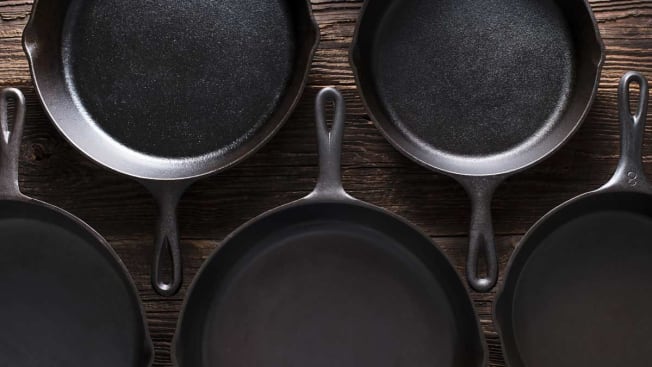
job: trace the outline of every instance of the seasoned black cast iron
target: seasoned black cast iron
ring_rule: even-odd
[[[496,284],[498,269],[490,208],[494,190],[505,178],[542,160],[561,146],[579,126],[589,109],[596,92],[603,58],[603,46],[590,8],[586,0],[448,0],[444,1],[368,0],[359,21],[351,56],[358,85],[367,108],[380,130],[395,147],[417,162],[433,170],[450,175],[464,186],[472,202],[472,212],[467,272],[468,283],[477,291],[488,291]],[[479,276],[478,262],[483,253],[487,264],[486,276]]]
[[[100,235],[79,219],[59,208],[25,196],[18,189],[18,163],[25,112],[25,100],[19,89],[3,89],[0,99],[0,291],[0,365],[7,366],[34,367],[103,366],[109,367],[122,366],[145,367],[151,364],[152,347],[136,289],[124,266],[111,248]],[[10,98],[15,101],[14,128],[9,128],[8,103]]]
[[[156,241],[152,280],[154,288],[163,295],[172,295],[179,289],[182,275],[176,216],[177,203],[184,190],[198,178],[227,168],[241,161],[263,145],[280,127],[298,100],[305,82],[312,55],[318,41],[318,29],[312,17],[308,0],[226,0],[222,1],[202,0],[185,1],[171,0],[138,1],[126,0],[36,0],[29,23],[24,32],[24,46],[29,58],[36,89],[50,118],[69,141],[93,160],[118,172],[134,177],[144,184],[157,199],[160,209],[160,220]],[[171,279],[167,283],[161,273],[161,262],[169,255],[172,265]]]
[[[316,103],[320,166],[319,180],[313,192],[305,198],[263,214],[237,230],[203,266],[191,287],[181,315],[173,347],[176,366],[283,366],[287,367],[322,366],[484,366],[486,355],[483,337],[470,300],[461,280],[447,259],[427,237],[402,219],[379,208],[352,198],[341,188],[340,159],[345,110],[343,97],[335,89],[327,88],[319,93]],[[332,129],[328,132],[324,110],[331,97],[335,103]]]
[[[504,285],[496,303],[495,316],[502,339],[506,359],[510,367],[642,366],[650,364],[652,317],[652,296],[650,285],[652,275],[652,187],[645,178],[641,157],[648,100],[648,82],[640,73],[629,72],[622,79],[619,90],[620,117],[622,125],[622,153],[615,175],[608,183],[598,190],[579,196],[556,208],[537,223],[525,236],[509,264]],[[641,96],[635,115],[630,112],[630,84],[634,82],[640,84]]]

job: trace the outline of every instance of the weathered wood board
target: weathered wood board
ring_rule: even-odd
[[[344,92],[348,103],[347,126],[343,158],[345,187],[356,197],[394,211],[420,226],[444,249],[459,270],[463,270],[470,208],[464,191],[450,179],[417,166],[392,148],[375,128],[362,106],[348,61],[348,51],[361,4],[359,0],[312,0],[313,10],[320,24],[322,40],[313,64],[308,87],[297,110],[277,136],[255,156],[235,168],[196,183],[182,199],[179,211],[185,270],[184,289],[178,296],[168,299],[157,296],[149,286],[149,266],[157,211],[153,200],[139,184],[95,165],[65,142],[45,116],[33,91],[26,59],[21,47],[21,33],[31,11],[31,0],[2,0],[0,4],[0,86],[18,86],[26,92],[29,105],[27,126],[21,156],[20,180],[24,193],[62,207],[83,219],[105,236],[125,262],[137,284],[144,303],[156,350],[155,366],[170,366],[169,348],[186,287],[203,261],[226,235],[243,223],[266,210],[303,196],[311,190],[317,173],[317,162],[312,104],[316,91],[323,86],[336,86]],[[634,68],[652,78],[652,2],[648,0],[591,0],[607,49],[607,58],[598,96],[589,118],[575,137],[559,152],[539,166],[511,178],[498,191],[494,200],[494,217],[502,269],[522,235],[542,215],[567,199],[602,185],[613,171],[619,152],[619,129],[616,110],[616,87],[621,74]],[[487,335],[492,366],[503,366],[499,341],[491,320],[492,294],[474,294],[473,298]],[[648,127],[644,163],[652,179],[652,122]]]

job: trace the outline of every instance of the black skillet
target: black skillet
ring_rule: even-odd
[[[470,300],[461,280],[447,259],[423,233],[397,216],[350,197],[341,186],[340,161],[345,112],[343,96],[334,89],[328,87],[318,94],[316,105],[320,166],[319,180],[314,191],[305,198],[270,211],[249,222],[227,238],[224,245],[207,260],[192,284],[181,315],[173,346],[175,366],[258,366],[310,367],[331,366],[345,367],[376,366],[484,366],[486,355],[483,337]],[[327,130],[324,108],[330,97],[335,101],[335,116],[331,132]]]
[[[318,29],[312,17],[308,0],[154,0],[150,1],[116,0],[36,0],[30,21],[24,30],[24,47],[29,59],[35,86],[46,111],[61,133],[76,147],[96,162],[142,182],[158,200],[160,212],[152,277],[153,287],[162,295],[173,295],[180,286],[182,273],[177,229],[176,208],[180,197],[187,187],[198,178],[223,170],[243,160],[263,145],[280,127],[295,105],[304,86],[313,52],[318,41]],[[172,265],[171,280],[164,281],[160,263],[169,255]]]
[[[79,219],[59,208],[25,196],[18,189],[18,160],[25,113],[25,100],[20,90],[10,88],[2,91],[0,102],[0,289],[0,366],[38,367],[46,366],[55,367],[85,366],[102,367],[144,367],[151,364],[152,346],[136,289],[124,266],[112,249],[100,235]],[[10,133],[8,119],[8,98],[15,100],[15,123]]]
[[[360,18],[351,55],[358,85],[368,111],[383,134],[396,148],[420,164],[453,177],[464,186],[472,202],[472,213],[466,278],[476,291],[488,291],[496,284],[498,269],[491,215],[491,200],[496,187],[507,177],[540,161],[554,152],[576,131],[589,109],[596,92],[603,58],[603,46],[590,8],[586,0],[419,0],[367,0]],[[485,256],[487,266],[486,277],[479,276],[478,262],[482,252]]]
[[[650,365],[652,321],[652,286],[652,187],[645,178],[641,157],[648,100],[648,82],[640,73],[630,72],[623,77],[619,90],[619,102],[622,136],[621,158],[614,177],[601,188],[568,201],[543,217],[525,236],[509,264],[503,288],[499,294],[495,308],[495,316],[502,339],[506,360],[511,367],[642,366]],[[635,116],[630,113],[630,84],[634,82],[640,84],[641,95]]]

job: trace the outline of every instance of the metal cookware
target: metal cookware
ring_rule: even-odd
[[[556,151],[578,128],[588,111],[596,93],[604,52],[596,23],[586,0],[490,0],[480,2],[473,0],[419,1],[395,0],[366,1],[358,24],[351,56],[358,86],[368,111],[383,134],[397,149],[420,164],[453,177],[464,186],[472,202],[472,211],[467,269],[467,280],[476,291],[488,291],[496,284],[498,269],[491,215],[491,200],[496,187],[508,176],[533,165]],[[486,261],[486,276],[480,276],[478,265],[483,254]]]
[[[304,86],[312,56],[318,41],[318,29],[312,17],[309,0],[178,1],[174,0],[135,1],[129,0],[36,0],[23,39],[36,89],[46,111],[61,133],[76,147],[96,162],[120,173],[136,178],[149,189],[158,201],[160,212],[152,277],[153,286],[161,295],[172,295],[179,289],[182,274],[175,207],[184,190],[198,178],[223,170],[243,160],[263,145],[280,127],[296,104]],[[168,256],[172,262],[170,280],[162,275],[162,263]]]
[[[640,366],[648,365],[652,348],[650,333],[652,329],[652,296],[650,284],[652,273],[652,186],[646,181],[641,158],[645,123],[648,107],[648,83],[644,76],[631,71],[623,77],[619,89],[619,103],[622,132],[621,158],[615,174],[610,181],[601,188],[568,201],[544,216],[525,236],[509,263],[504,285],[495,305],[495,317],[502,339],[506,359],[510,367]],[[640,99],[634,115],[630,112],[630,86],[633,82],[640,84]]]
[[[249,222],[228,237],[222,247],[206,261],[192,284],[182,312],[173,344],[174,362],[177,366],[341,366],[484,366],[486,358],[483,336],[471,302],[462,281],[443,253],[419,230],[393,214],[350,197],[341,186],[340,161],[345,109],[343,96],[333,88],[326,88],[317,95],[316,109],[320,164],[319,180],[314,191],[305,198],[270,211]],[[325,108],[331,97],[335,104],[331,131],[326,126]]]
[[[18,160],[25,113],[25,100],[20,90],[10,88],[2,91],[0,102],[0,286],[2,293],[0,300],[0,364],[7,366],[36,367],[47,366],[142,367],[150,365],[152,357],[152,346],[136,289],[124,266],[112,249],[100,235],[79,219],[61,209],[23,195],[18,187]],[[10,98],[15,101],[14,126],[9,129],[8,104]]]

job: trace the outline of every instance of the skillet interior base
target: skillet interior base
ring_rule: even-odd
[[[394,0],[385,13],[375,38],[372,62],[378,96],[387,110],[388,116],[404,134],[411,136],[436,150],[460,156],[477,156],[497,154],[511,150],[531,138],[540,139],[558,120],[566,107],[570,95],[575,63],[572,33],[564,15],[553,0],[492,0],[479,3],[474,0],[428,1],[406,1]]]
[[[559,226],[546,227],[551,232],[534,243],[527,244],[536,248],[520,272],[513,299],[513,325],[507,326],[515,342],[520,361],[511,365],[534,367],[592,366],[599,367],[648,365],[652,346],[652,282],[652,201],[648,198],[629,198],[624,196],[614,199],[613,207],[584,212],[578,216],[560,216]],[[617,209],[618,201],[623,208],[633,209]],[[592,200],[584,206],[589,209]]]
[[[145,1],[121,0],[73,0],[67,13],[62,52],[68,88],[98,126],[119,142],[137,151],[160,157],[186,157],[218,152],[225,153],[242,145],[267,121],[278,106],[292,75],[296,54],[295,21],[291,2],[250,0],[224,1],[197,0],[189,1],[167,0]]]
[[[104,367],[129,366],[146,366],[149,361],[149,352],[140,306],[123,270],[105,247],[72,221],[53,211],[33,205],[1,201],[0,220],[0,321],[0,365],[7,366],[36,367],[50,366],[57,367],[84,366]]]
[[[479,336],[472,309],[459,279],[443,257],[430,257],[432,269],[408,250],[412,245],[427,254],[435,248],[427,241],[409,243],[410,239],[417,237],[370,210],[332,210],[318,206],[294,210],[295,214],[264,219],[240,233],[225,246],[248,249],[247,253],[235,261],[228,253],[228,247],[217,254],[202,272],[185,309],[177,356],[181,366],[283,366],[287,367],[322,366],[480,366]],[[371,227],[360,222],[366,218],[378,225]],[[219,273],[219,263],[230,268]],[[348,217],[362,218],[358,221],[347,222]],[[402,244],[396,240],[402,236],[406,240]]]

